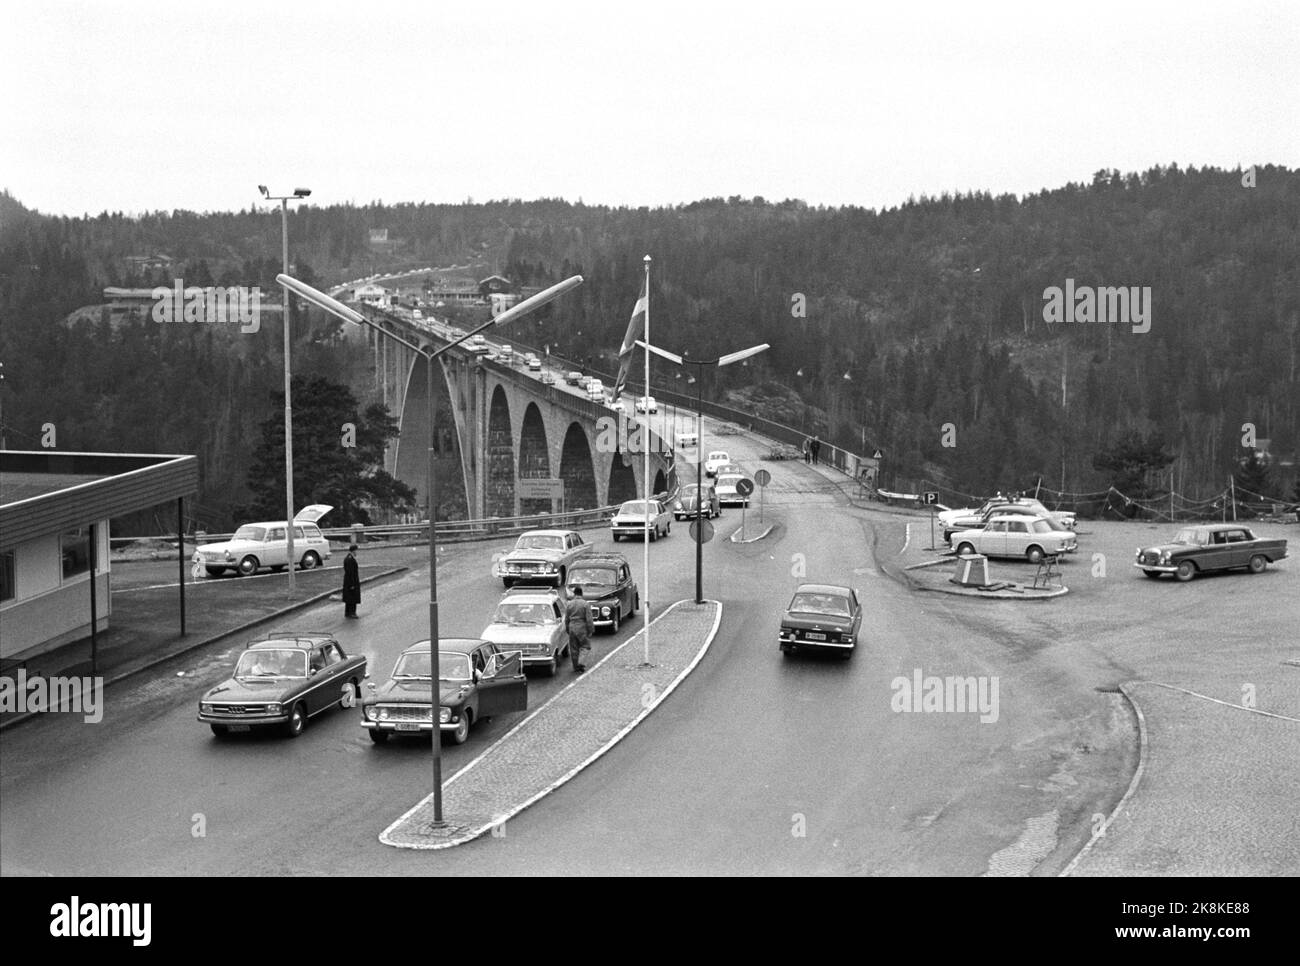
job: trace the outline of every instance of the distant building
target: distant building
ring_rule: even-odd
[[[475,303],[483,300],[484,296],[479,285],[469,279],[433,279],[426,286],[426,299],[434,304],[438,301],[456,303]]]
[[[357,287],[354,292],[354,298],[359,301],[370,302],[383,302],[388,296],[388,290],[384,287],[373,283],[370,283]]]
[[[508,294],[517,294],[517,287],[508,279],[499,275],[492,275],[479,281],[478,286],[481,297],[487,298],[493,295]]]
[[[173,259],[169,256],[161,254],[126,256],[124,260],[128,272],[139,275],[157,272],[170,272],[173,264]]]
[[[369,242],[373,245],[380,245],[389,243],[389,228],[371,228],[369,231]]]

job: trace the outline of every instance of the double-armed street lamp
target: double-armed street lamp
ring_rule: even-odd
[[[693,380],[697,386],[696,460],[697,472],[695,540],[696,576],[696,586],[695,603],[700,604],[704,603],[702,583],[703,510],[702,469],[704,449],[702,400],[703,367],[713,366],[718,368],[740,362],[767,350],[770,346],[766,343],[711,359],[695,359],[685,355],[677,355],[647,344],[638,340],[638,344],[648,351],[654,353],[679,365],[696,366],[696,374]]]
[[[288,588],[289,597],[293,597],[295,590],[295,572],[297,564],[294,545],[294,521],[292,422],[291,395],[291,333],[289,295],[286,291],[282,309],[282,322],[284,337],[284,393],[286,524]],[[288,276],[289,271],[287,203],[303,199],[311,195],[311,189],[296,187],[291,195],[273,196],[265,185],[258,185],[259,190],[266,201],[280,201],[282,220],[282,272]]]
[[[347,322],[370,327],[380,334],[408,348],[426,359],[429,433],[426,489],[429,507],[429,632],[431,663],[434,826],[443,826],[442,796],[439,667],[439,625],[437,591],[437,552],[436,543],[437,497],[435,461],[435,362],[443,353],[489,328],[507,324],[531,312],[581,284],[583,276],[573,276],[511,307],[473,330],[438,348],[428,342],[418,345],[400,337],[328,295],[286,274],[280,274],[276,281],[287,290]]]

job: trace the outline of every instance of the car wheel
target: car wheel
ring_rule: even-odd
[[[562,567],[559,572],[557,588],[562,588],[566,585],[567,579],[567,568]]]
[[[313,551],[309,551],[301,558],[301,569],[306,570],[314,569],[321,565],[321,560],[318,554]]]
[[[613,542],[619,542],[621,538],[618,533],[612,533]]]
[[[462,745],[468,738],[472,721],[471,711],[465,710],[451,735],[451,739],[455,745]]]
[[[545,675],[548,677],[555,677],[558,671],[559,657],[558,650],[552,657],[551,661],[545,666]]]
[[[211,723],[210,727],[213,734],[218,737],[226,737],[229,733],[229,729],[227,725],[215,723]]]
[[[1159,571],[1144,569],[1143,572],[1145,576],[1149,578],[1157,579],[1162,575]]]
[[[957,547],[957,556],[973,555],[975,552],[973,545],[967,542],[964,542]]]
[[[613,612],[611,627],[611,633],[615,634],[619,631],[621,624],[621,605],[616,605]]]
[[[209,577],[220,577],[224,572],[225,568],[207,567],[206,571]]]
[[[1044,551],[1039,546],[1030,546],[1025,554],[1030,564],[1038,564],[1044,559]]]
[[[371,740],[374,744],[382,744],[388,741],[390,734],[388,731],[377,729],[367,729]]]
[[[340,708],[346,708],[352,706],[361,695],[358,681],[355,677],[350,679],[347,684],[343,688],[339,703]]]
[[[284,725],[284,732],[287,737],[293,738],[299,736],[304,729],[306,722],[306,713],[303,703],[299,702],[294,704],[291,710],[289,719]]]
[[[665,536],[671,533],[671,522],[667,522],[665,528]]]
[[[1266,569],[1268,561],[1263,555],[1255,555],[1250,558],[1249,565],[1249,569],[1251,573],[1256,574],[1263,573]]]
[[[241,576],[246,576],[254,574],[259,567],[259,561],[255,556],[249,555],[241,560],[238,565],[238,574]]]
[[[639,612],[640,606],[639,595],[639,591],[634,597],[633,602],[632,609],[631,613],[634,615]]]
[[[1176,573],[1176,576],[1179,581],[1186,582],[1192,580],[1196,573],[1196,566],[1191,560],[1185,560],[1179,563]]]

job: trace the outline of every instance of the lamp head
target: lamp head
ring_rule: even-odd
[[[264,198],[269,196],[269,192],[267,186],[263,185],[258,185],[258,189]]]
[[[311,190],[306,188],[294,188],[294,196],[298,198],[304,198],[311,195]]]

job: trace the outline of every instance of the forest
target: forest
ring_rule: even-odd
[[[1300,441],[1300,171],[1258,166],[1254,187],[1243,187],[1241,171],[1168,165],[1139,173],[1099,170],[1090,179],[1018,198],[978,192],[915,198],[883,211],[731,196],[660,208],[615,208],[550,199],[453,204],[302,205],[288,219],[294,275],[321,286],[409,267],[467,265],[536,286],[581,272],[586,283],[552,311],[521,324],[516,338],[607,370],[623,336],[649,253],[652,339],[670,350],[710,356],[766,341],[771,351],[711,378],[704,391],[718,402],[745,400],[749,409],[855,451],[883,450],[885,483],[901,488],[937,485],[952,499],[1037,486],[1092,495],[1122,483],[1136,498],[1211,501],[1235,474],[1268,497],[1300,499],[1295,464]],[[195,453],[202,464],[195,523],[212,532],[229,527],[256,502],[258,455],[282,370],[279,321],[251,337],[230,329],[97,316],[105,286],[252,284],[278,299],[280,212],[267,208],[225,212],[104,213],[76,218],[41,214],[5,192],[0,195],[0,416],[7,448],[40,448],[44,425],[56,425],[59,449]],[[375,403],[369,356],[326,317],[300,310],[294,330],[294,373],[348,384],[362,407]],[[1150,330],[1109,321],[1046,322],[1045,291],[1066,285],[1149,289]],[[153,254],[173,259],[167,276],[134,273],[126,256]],[[671,385],[672,374],[656,361],[654,382]],[[389,244],[370,243],[375,228],[387,228]]]

